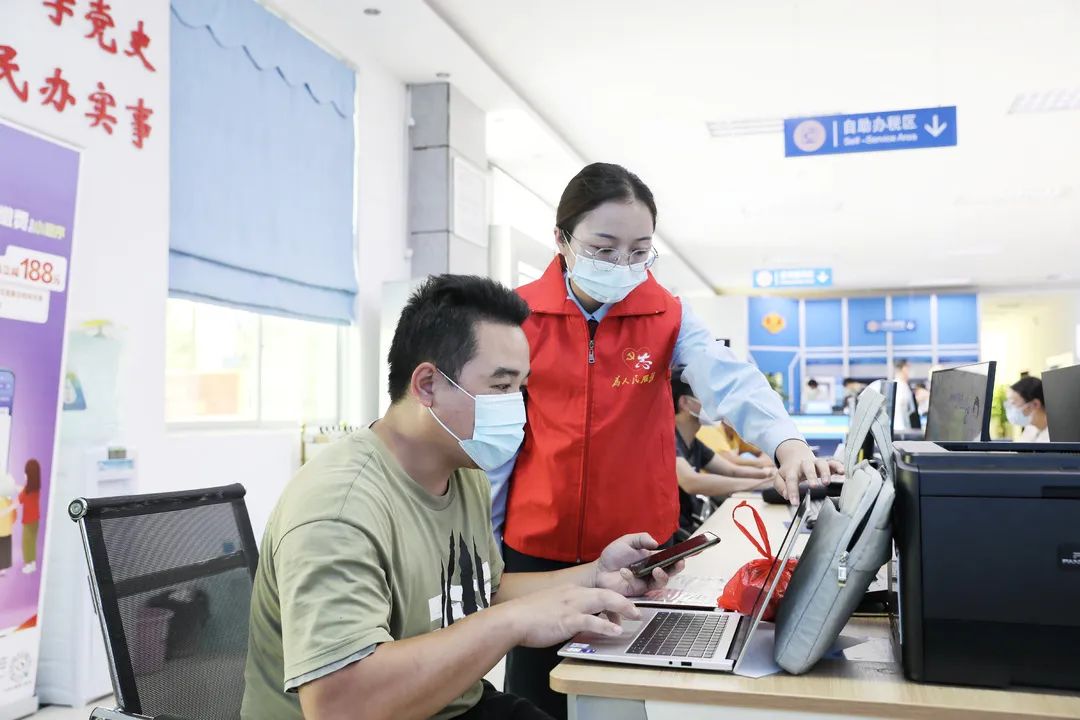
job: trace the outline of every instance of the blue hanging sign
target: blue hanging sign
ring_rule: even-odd
[[[957,145],[957,114],[955,106],[856,114],[786,119],[784,123],[786,157],[913,149],[953,146]]]
[[[753,287],[764,289],[808,287],[831,287],[833,282],[832,270],[825,268],[809,268],[805,269],[766,269],[753,271]]]
[[[889,320],[870,320],[865,323],[865,328],[867,333],[908,332],[913,332],[916,328],[916,321],[908,319],[893,319]]]

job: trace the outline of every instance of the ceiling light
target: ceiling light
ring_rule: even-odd
[[[826,215],[840,212],[843,208],[843,203],[832,194],[826,195],[792,197],[758,202],[750,202],[740,206],[741,213],[745,218],[764,217],[773,218],[777,217],[810,216]]]
[[[449,79],[452,75],[448,72],[442,71],[436,73],[436,78],[441,79]]]
[[[376,16],[380,15],[382,11],[378,8],[374,7],[368,7],[363,10],[363,14],[370,16]]]
[[[978,257],[993,256],[1005,251],[1001,245],[991,245],[989,246],[972,246],[964,248],[958,248],[947,250],[945,254],[950,257]]]
[[[1071,188],[1067,186],[1026,189],[1012,192],[990,195],[960,195],[955,198],[954,205],[959,206],[997,206],[1011,204],[1062,199],[1070,194]]]
[[[1067,88],[1036,92],[1020,93],[1014,99],[1008,111],[1008,114],[1040,113],[1075,110],[1080,110],[1080,86],[1072,88]]]
[[[706,121],[706,127],[709,135],[714,138],[777,133],[783,131],[783,120],[776,118],[769,119],[765,118],[758,119],[748,119],[713,121]]]
[[[784,126],[784,118],[739,118],[741,119],[718,120],[706,121],[706,127],[710,137],[717,138],[778,133],[782,133]],[[838,114],[834,112],[806,115],[795,115],[791,117],[819,117]]]
[[[931,278],[910,281],[906,286],[914,288],[930,288],[953,287],[967,287],[973,284],[971,278]]]

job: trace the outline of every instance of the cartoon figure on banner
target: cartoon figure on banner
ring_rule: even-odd
[[[55,68],[53,75],[46,79],[46,85],[39,89],[39,93],[46,96],[41,105],[52,105],[58,112],[62,112],[69,104],[76,105],[76,99],[70,92],[69,81],[63,78],[61,68]]]
[[[100,48],[109,53],[114,55],[117,51],[116,39],[112,39],[106,42],[105,31],[116,26],[111,14],[111,7],[102,0],[93,0],[90,5],[91,9],[84,17],[93,25],[91,32],[84,37],[91,39],[96,39]]]
[[[13,532],[15,523],[17,507],[15,499],[16,495],[16,487],[13,479],[9,473],[0,472],[0,578],[4,577],[13,564]]]
[[[91,127],[101,126],[109,135],[113,134],[113,127],[117,122],[117,118],[109,114],[109,109],[116,107],[116,102],[113,96],[106,91],[103,83],[97,82],[98,91],[90,95],[89,99],[94,107],[93,111],[84,114],[92,120]]]
[[[8,85],[18,98],[23,102],[27,101],[29,93],[28,83],[24,80],[20,89],[15,74],[21,67],[14,61],[18,53],[13,47],[9,46],[0,45],[0,80],[6,80]]]
[[[31,574],[37,571],[37,560],[38,534],[40,518],[41,467],[39,461],[32,458],[26,462],[24,470],[26,483],[19,491],[17,497],[18,505],[21,509],[22,523],[22,546],[23,562],[22,573]]]

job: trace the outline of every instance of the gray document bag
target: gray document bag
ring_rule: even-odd
[[[800,674],[809,670],[834,643],[882,565],[888,561],[891,553],[891,513],[894,497],[891,427],[882,395],[869,387],[860,394],[845,443],[845,482],[839,498],[826,498],[777,614],[776,627],[775,658],[779,666],[790,673]],[[875,469],[866,459],[857,463],[858,453],[871,432],[884,460],[884,470]]]

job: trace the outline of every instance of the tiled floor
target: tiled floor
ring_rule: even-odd
[[[87,720],[92,709],[97,706],[106,707],[112,707],[112,698],[106,698],[85,708],[74,708],[55,706],[45,707],[31,717],[35,720]],[[485,677],[497,688],[502,688],[505,668],[505,660],[503,660]]]

